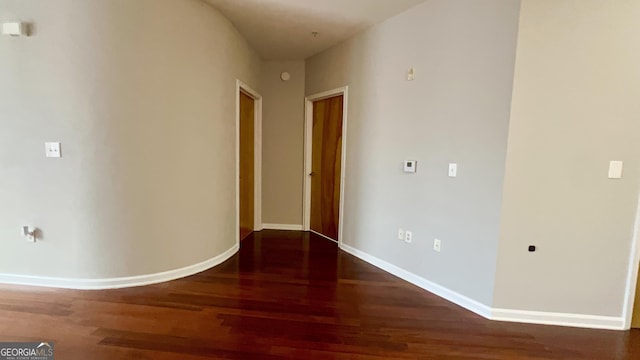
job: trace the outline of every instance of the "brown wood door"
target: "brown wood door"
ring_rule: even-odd
[[[640,329],[640,276],[638,276],[636,289],[636,293],[632,318],[632,323],[631,327],[635,329]]]
[[[242,92],[240,94],[240,150],[239,193],[240,202],[239,206],[240,220],[240,241],[253,232],[254,228],[254,115],[254,99]]]
[[[334,240],[338,240],[340,192],[342,145],[343,107],[343,95],[315,101],[313,107],[312,154],[310,229]]]

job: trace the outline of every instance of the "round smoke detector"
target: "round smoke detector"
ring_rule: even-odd
[[[290,73],[286,72],[282,72],[280,75],[280,77],[282,81],[286,81],[290,80],[291,76]]]

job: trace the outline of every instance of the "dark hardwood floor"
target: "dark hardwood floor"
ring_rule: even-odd
[[[240,253],[214,269],[180,280],[145,287],[100,291],[83,291],[7,286],[0,286],[0,341],[54,341],[57,360],[78,359],[277,359],[284,358],[309,359],[640,359],[640,331],[619,332],[495,322],[489,321],[394,277],[337,249],[334,243],[306,233],[266,231],[249,236],[242,244]]]

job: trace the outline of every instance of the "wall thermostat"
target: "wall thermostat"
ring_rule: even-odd
[[[404,163],[404,172],[407,173],[415,173],[417,170],[417,161],[415,160],[405,160]]]
[[[282,81],[286,81],[290,80],[291,76],[290,73],[286,72],[282,72],[280,76],[280,77]]]

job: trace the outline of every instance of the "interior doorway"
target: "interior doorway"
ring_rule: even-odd
[[[626,297],[623,310],[624,324],[624,329],[640,329],[640,199],[639,199],[636,213],[635,226],[632,242],[626,288]]]
[[[347,87],[311,96],[306,99],[305,150],[305,207],[304,226],[305,230],[310,231],[336,242],[341,242],[343,212],[345,167],[347,96]]]
[[[261,137],[262,97],[243,82],[237,81],[237,115],[236,119],[237,145],[236,153],[237,163],[237,195],[236,199],[237,207],[237,238],[239,242],[248,236],[253,232],[261,228]]]
[[[640,276],[638,276],[638,283],[636,286],[636,300],[634,303],[633,310],[633,314],[631,318],[631,328],[634,329],[640,329]]]
[[[638,276],[637,279],[636,291],[635,298],[634,307],[632,317],[631,328],[638,329],[640,329],[640,276]]]
[[[254,153],[255,149],[254,142],[254,133],[255,103],[254,99],[241,90],[239,95],[240,97],[240,170],[239,179],[240,203],[239,207],[240,227],[240,240],[242,240],[252,233],[254,229],[254,208],[255,204],[254,183]]]

